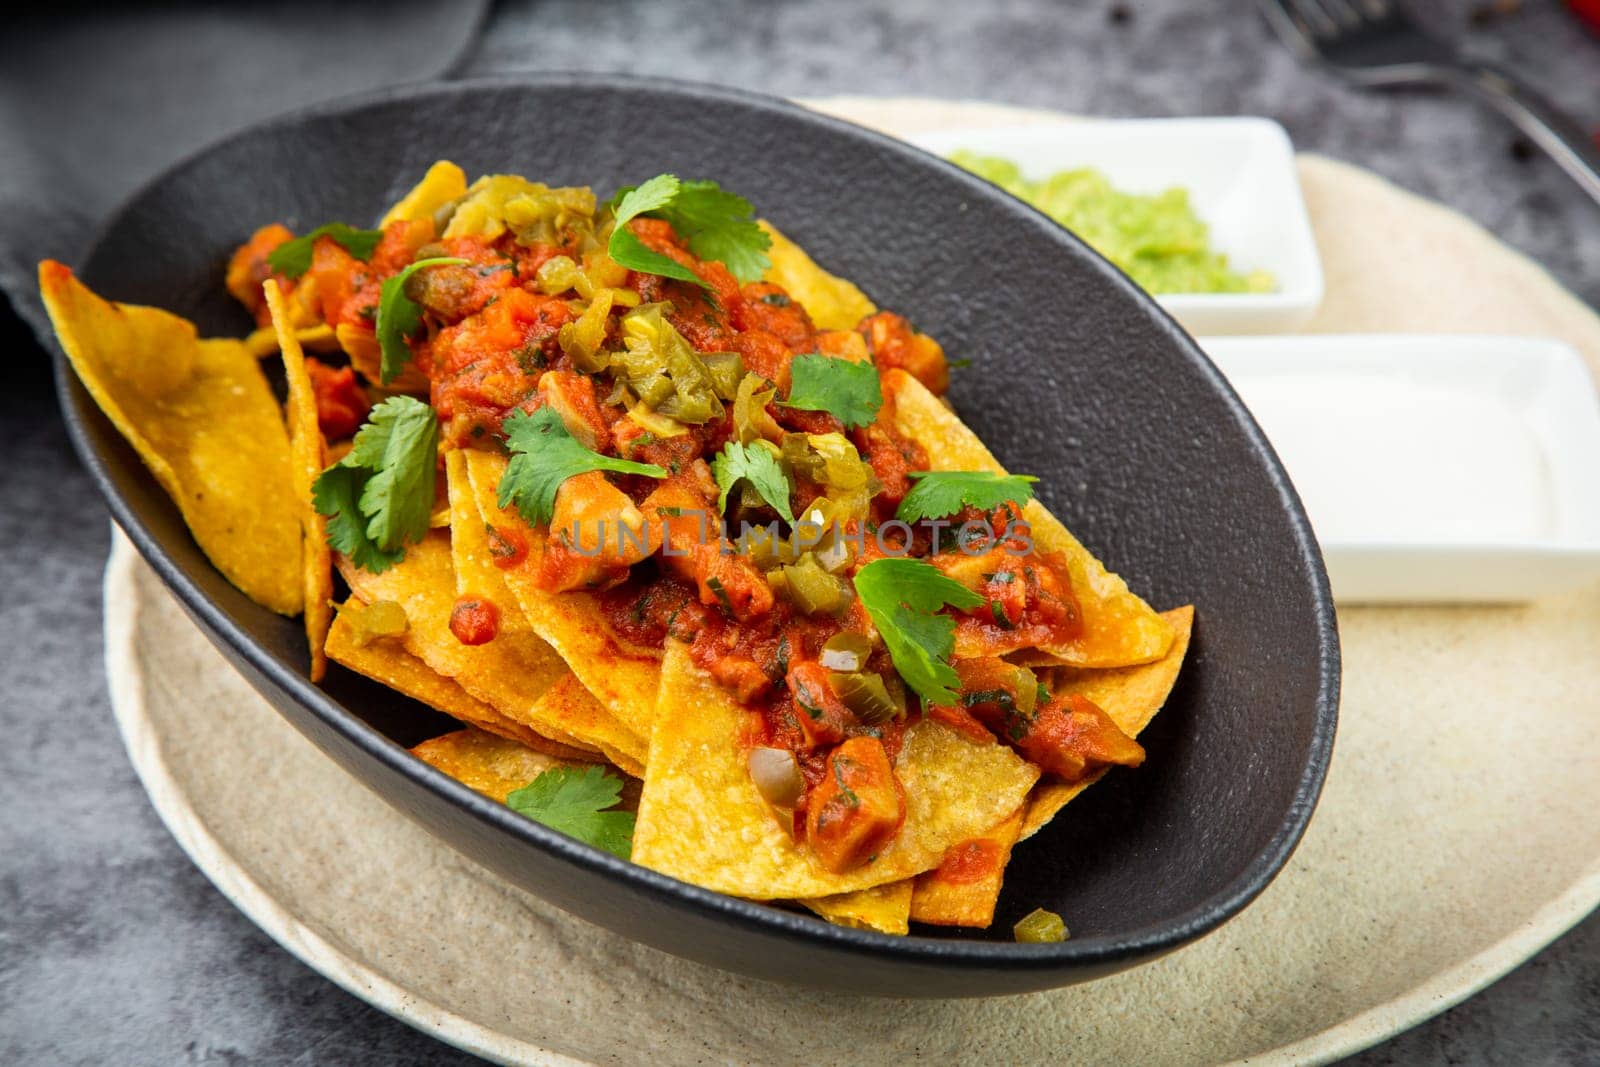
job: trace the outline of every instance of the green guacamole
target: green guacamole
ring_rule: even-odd
[[[951,160],[1039,209],[1083,239],[1150,293],[1227,293],[1274,291],[1276,280],[1264,270],[1240,273],[1230,268],[1227,257],[1208,248],[1208,227],[1193,211],[1187,190],[1177,186],[1155,195],[1130,194],[1115,189],[1103,174],[1091,168],[1062,171],[1040,181],[1028,180],[1010,160],[958,150]]]

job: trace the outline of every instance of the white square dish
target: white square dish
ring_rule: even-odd
[[[1600,450],[1600,405],[1592,378],[1577,351],[1559,342],[1529,337],[1351,335],[1207,339],[1202,344],[1256,416],[1298,488],[1322,547],[1334,593],[1342,603],[1527,601],[1600,580],[1600,480],[1593,476]]]
[[[1178,185],[1188,190],[1196,213],[1209,225],[1212,248],[1227,254],[1235,270],[1268,270],[1278,282],[1277,291],[1255,294],[1159,294],[1155,298],[1186,328],[1196,335],[1289,332],[1304,324],[1321,304],[1325,285],[1288,135],[1276,121],[1252,117],[1087,120],[1004,127],[973,127],[935,131],[910,138],[919,147],[944,157],[960,149],[1010,159],[1032,180],[1064,170],[1090,166],[1104,173],[1115,186],[1126,192],[1153,194]]]

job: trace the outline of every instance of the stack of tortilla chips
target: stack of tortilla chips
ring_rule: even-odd
[[[890,846],[863,866],[840,874],[825,870],[781,824],[751,781],[739,736],[748,711],[692,662],[686,646],[636,647],[607,627],[595,593],[541,591],[518,569],[496,567],[490,539],[497,530],[540,537],[496,503],[505,456],[485,450],[448,451],[443,458],[449,500],[428,535],[381,575],[360,569],[327,548],[324,520],[311,506],[311,484],[333,456],[321,435],[301,343],[331,343],[267,281],[272,336],[200,341],[192,324],[159,309],[113,304],[91,293],[60,263],[41,264],[41,287],[62,345],[88,390],[176,502],[200,547],[238,588],[274,612],[304,613],[314,680],[330,659],[458,719],[465,727],[413,750],[431,765],[499,801],[553,766],[603,765],[641,784],[624,789],[623,805],[637,811],[632,861],[689,882],[746,899],[800,903],[833,922],[903,934],[910,922],[981,927],[991,924],[1009,853],[1098,777],[1070,784],[1046,777],[1009,747],[922,718],[910,727],[894,768],[906,795],[906,825]],[[1085,620],[1084,636],[1070,646],[1021,656],[1053,689],[1092,698],[1131,737],[1161,709],[1182,665],[1194,614],[1187,606],[1159,615],[1105,568],[1035,501],[1024,510],[1037,546],[1065,556]],[[882,376],[904,435],[920,443],[939,469],[1003,471],[975,434],[909,374],[892,370]],[[824,271],[771,227],[770,280],[800,301],[820,328],[849,329],[876,309],[857,287]],[[426,218],[468,190],[461,168],[442,161],[384,219]],[[493,641],[462,644],[449,628],[452,607],[462,597],[493,602],[501,619]],[[281,352],[288,390],[281,409],[255,356]],[[340,336],[356,369],[371,368],[375,354]],[[351,593],[334,615],[334,569]]]

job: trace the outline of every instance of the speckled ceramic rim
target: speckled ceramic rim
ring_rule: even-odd
[[[1159,306],[1112,266],[1093,253],[1087,269],[1098,269],[1141,304],[1168,334],[1173,345],[1223,401],[1264,466],[1282,506],[1311,584],[1306,592],[1317,620],[1319,686],[1306,758],[1292,800],[1268,844],[1232,882],[1200,904],[1161,923],[1111,936],[1075,939],[1059,944],[1023,944],[917,936],[899,937],[834,925],[816,918],[719,894],[629,863],[521,817],[410,756],[406,750],[376,732],[293,669],[271,656],[187,577],[121,493],[103,457],[96,452],[83,420],[101,417],[56,346],[57,393],[70,438],[116,520],[145,559],[213,639],[224,644],[279,691],[306,708],[366,756],[400,775],[417,781],[511,838],[682,911],[693,911],[739,929],[791,939],[817,941],[855,954],[884,956],[945,969],[983,971],[999,966],[1015,971],[1065,974],[1097,965],[1115,969],[1156,958],[1211,931],[1246,907],[1284,867],[1306,829],[1327,773],[1337,720],[1340,671],[1335,611],[1319,550],[1298,496],[1270,445],[1232,388],[1189,337]],[[507,87],[620,88],[718,101],[842,131],[883,153],[916,159],[964,184],[973,200],[997,212],[1026,215],[1063,240],[1083,245],[1044,216],[960,168],[889,136],[764,95],[668,79],[553,72],[545,74],[405,86],[320,104],[250,127],[191,154],[151,180],[114,212],[93,243],[97,246],[145,192],[212,151],[235,140],[372,105]]]
[[[351,994],[439,1040],[498,1062],[573,1067],[584,1062],[484,1027],[383,977],[323,939],[256,881],[214,837],[171,772],[147,714],[141,670],[133,642],[139,622],[132,580],[137,554],[126,538],[115,532],[103,586],[105,657],[113,714],[135,770],[159,817],[194,863],[229,901],[288,952]],[[1541,907],[1514,933],[1403,995],[1302,1040],[1253,1056],[1251,1063],[1317,1063],[1333,1061],[1379,1043],[1455,1005],[1496,981],[1573,927],[1600,903],[1600,862],[1596,863],[1563,894]]]
[[[210,832],[173,775],[147,713],[142,669],[134,648],[139,619],[132,577],[138,554],[127,538],[114,526],[103,586],[105,665],[114,717],[132,764],[159,817],[187,855],[226,899],[293,956],[349,993],[408,1024],[454,1046],[498,1062],[580,1067],[586,1063],[490,1030],[443,1007],[423,999],[344,954],[297,917],[249,874]]]

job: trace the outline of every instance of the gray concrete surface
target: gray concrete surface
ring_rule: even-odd
[[[101,672],[99,581],[107,540],[104,511],[71,454],[53,411],[47,373],[20,324],[0,321],[12,370],[0,403],[0,748],[0,1063],[456,1063],[468,1058],[367,1007],[296,962],[237,913],[183,857],[146,802],[115,735]],[[1600,303],[1600,214],[1550,164],[1512,150],[1513,136],[1499,120],[1463,102],[1440,97],[1361,95],[1303,70],[1270,39],[1244,0],[948,3],[824,0],[790,3],[562,0],[501,7],[468,65],[469,70],[568,69],[627,70],[717,81],[788,95],[913,94],[980,98],[1105,115],[1260,113],[1280,118],[1300,146],[1353,160],[1468,213],[1537,258],[1592,303]],[[1360,1064],[1600,1064],[1600,916],[1591,919],[1480,996],[1355,1059]],[[1527,0],[1523,13],[1472,28],[1466,2],[1429,4],[1428,18],[1533,75],[1591,125],[1600,124],[1600,42],[1579,29],[1553,0]]]

